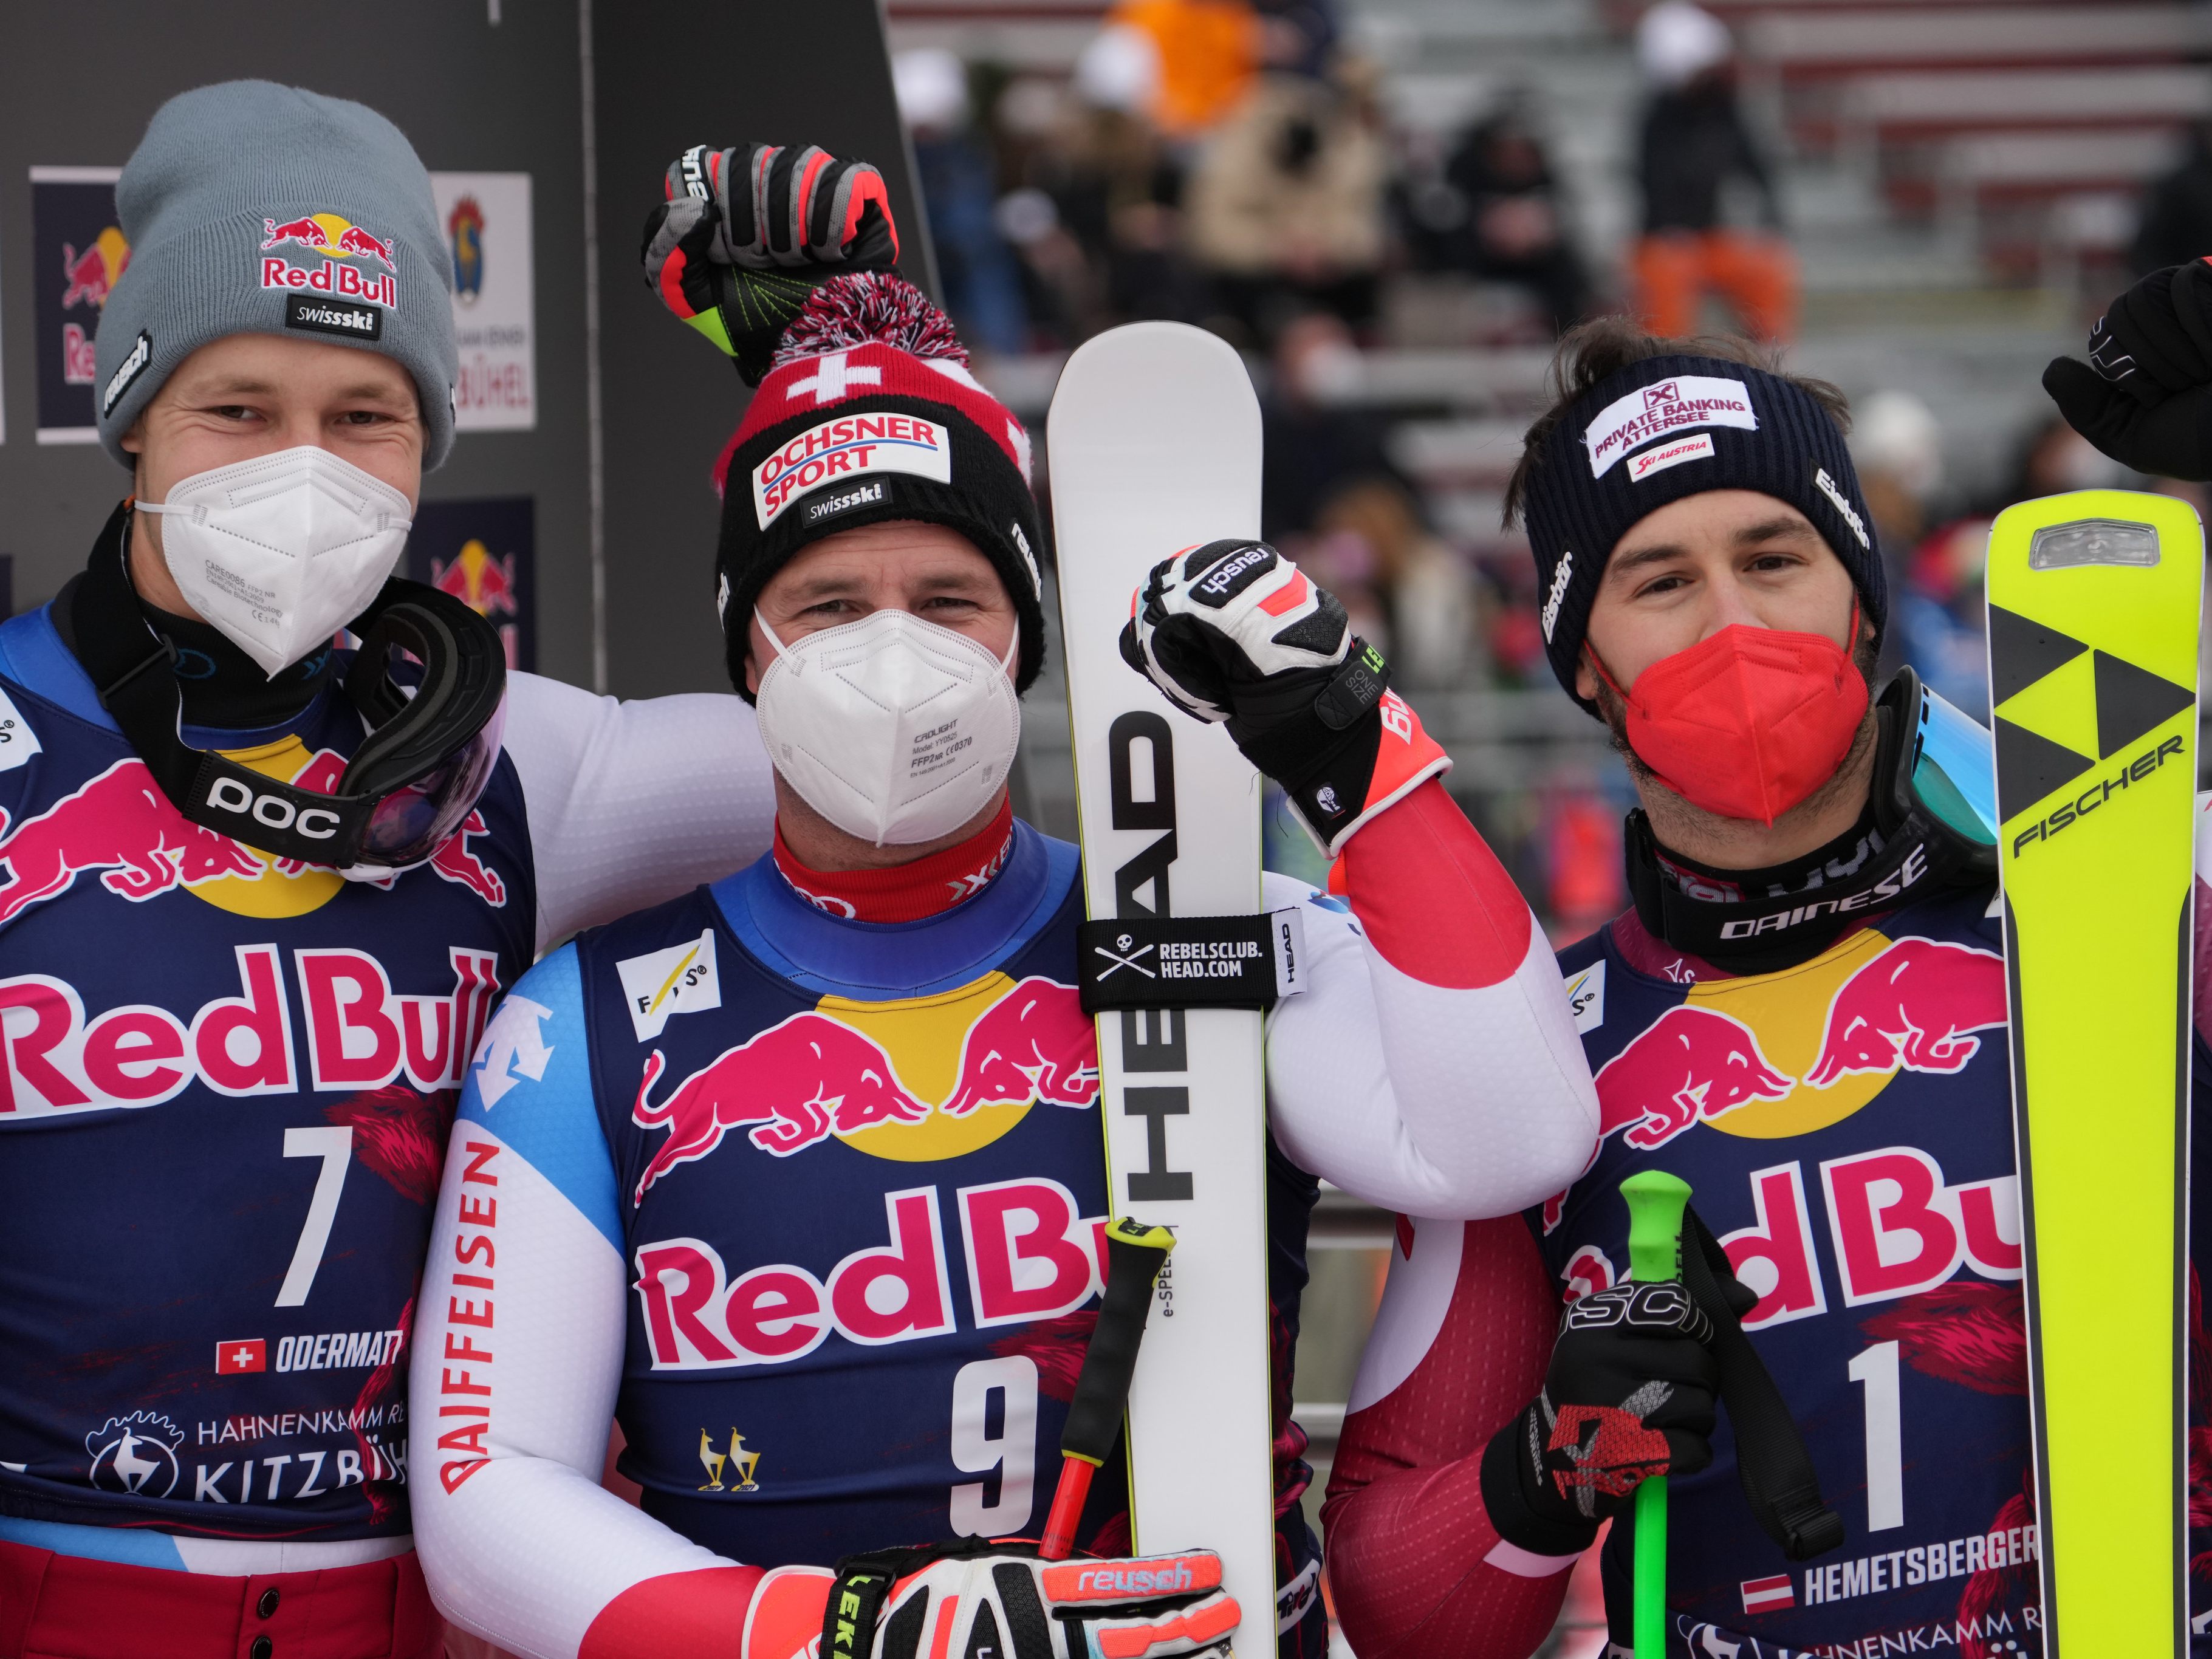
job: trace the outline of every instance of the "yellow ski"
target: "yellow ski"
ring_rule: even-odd
[[[2047,1656],[2185,1655],[2187,1613],[2185,1418],[2190,957],[2203,530],[2192,508],[2169,496],[2087,490],[2027,502],[2004,511],[1992,526],[1988,568],[1990,662],[2010,1000],[2015,1131],[2026,1242],[2027,1332]]]

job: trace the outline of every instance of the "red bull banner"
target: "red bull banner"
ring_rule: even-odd
[[[130,247],[118,226],[113,192],[118,167],[34,167],[29,169],[33,213],[33,299],[37,383],[37,441],[42,444],[97,442],[94,409],[94,338],[108,295],[129,263]]]
[[[534,497],[520,496],[423,502],[417,507],[406,554],[406,574],[463,600],[494,623],[506,643],[507,667],[527,672],[536,669],[535,635]]]

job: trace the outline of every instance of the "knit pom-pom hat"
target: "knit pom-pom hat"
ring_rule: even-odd
[[[1025,690],[1042,666],[1043,641],[1039,524],[1030,483],[1030,441],[1018,421],[975,379],[951,323],[913,285],[889,273],[850,273],[820,285],[785,332],[773,362],[715,469],[724,505],[716,562],[728,672],[742,696],[750,614],[763,585],[805,545],[824,536],[871,523],[904,520],[943,524],[964,534],[998,570],[1015,607],[1021,632],[1016,687]]]

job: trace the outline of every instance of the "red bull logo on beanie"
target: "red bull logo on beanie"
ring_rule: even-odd
[[[1629,392],[1605,407],[1590,422],[1583,437],[1593,477],[1601,477],[1626,454],[1649,441],[1692,428],[1720,426],[1756,431],[1759,422],[1745,383],[1735,379],[1700,376],[1680,376]]]
[[[796,499],[820,485],[869,473],[902,473],[949,484],[951,476],[948,429],[916,416],[882,412],[847,416],[823,422],[783,443],[752,470],[751,483],[758,526],[765,531]]]
[[[323,211],[282,221],[264,216],[259,285],[265,289],[307,290],[395,308],[398,303],[396,257],[391,241],[331,212]],[[299,266],[291,262],[290,250],[295,246],[322,258],[320,267]]]

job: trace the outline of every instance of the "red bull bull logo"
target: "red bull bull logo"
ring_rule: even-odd
[[[1820,1057],[1804,1080],[1814,1088],[1829,1088],[1849,1073],[1905,1070],[1949,1074],[1961,1070],[1981,1045],[1973,1032],[2005,1025],[2008,1016],[2006,975],[2002,959],[1994,953],[1947,943],[1911,937],[1897,942],[1847,981],[1830,1003]]]
[[[1700,1122],[1753,1138],[1775,1138],[1821,1128],[1858,1110],[1899,1072],[1956,1073],[1983,1046],[1978,1032],[2002,1029],[2008,1018],[2004,961],[1995,952],[1916,936],[1893,940],[1869,928],[1850,937],[1789,979],[1782,992],[1765,976],[1702,983],[1629,1042],[1596,1075],[1602,1135],[1620,1133],[1626,1145],[1648,1152]],[[1816,992],[1824,978],[1833,988],[1824,1003]]]
[[[131,902],[143,902],[182,890],[234,914],[272,917],[302,915],[320,907],[348,884],[335,871],[269,855],[185,817],[168,799],[142,761],[131,757],[118,763],[43,812],[14,825],[0,812],[0,927],[30,908],[71,890],[80,876],[96,872],[106,890]],[[492,908],[504,908],[507,894],[503,878],[467,845],[489,830],[481,811],[472,812],[428,862],[440,878],[468,887]],[[346,763],[335,751],[320,750],[301,767],[305,746],[289,738],[231,756],[251,768],[321,793],[334,792]],[[389,889],[397,877],[374,884]]]
[[[0,926],[71,887],[81,874],[98,872],[102,885],[122,898],[142,903],[163,893],[233,876],[258,880],[264,866],[248,849],[229,837],[185,819],[164,795],[143,762],[132,757],[118,762],[44,812],[10,827],[0,811],[0,865],[9,880],[0,890]]]
[[[975,1119],[991,1108],[1042,1103],[1082,1109],[1096,1104],[1099,1084],[1094,1025],[1081,1011],[1074,988],[1032,975],[992,998],[967,1026],[951,1086],[932,1098],[904,1083],[885,1042],[820,1010],[802,1012],[748,1039],[684,1079],[658,1103],[651,1097],[667,1064],[658,1048],[647,1059],[631,1115],[635,1123],[670,1132],[635,1188],[634,1203],[678,1166],[709,1156],[732,1130],[744,1128],[753,1146],[778,1158],[788,1157],[833,1137],[862,1136],[881,1127]],[[885,1156],[915,1156],[884,1147]]]
[[[1761,1050],[1755,1033],[1741,1020],[1710,1008],[1686,1003],[1668,1010],[1602,1068],[1595,1079],[1601,1109],[1601,1138],[1620,1130],[1626,1144],[1644,1151],[1660,1146],[1701,1120],[1713,1120],[1752,1101],[1784,1099],[1794,1089],[1796,1080],[1776,1068]]]
[[[131,254],[130,244],[118,228],[111,224],[80,252],[72,244],[64,243],[64,273],[66,282],[60,308],[66,311],[82,304],[101,310],[128,264]]]
[[[264,216],[259,285],[264,289],[302,289],[359,300],[390,307],[397,306],[396,256],[390,240],[326,210],[283,221]],[[319,267],[293,264],[289,252],[295,246],[322,258]],[[381,271],[370,271],[368,264],[382,266]]]

